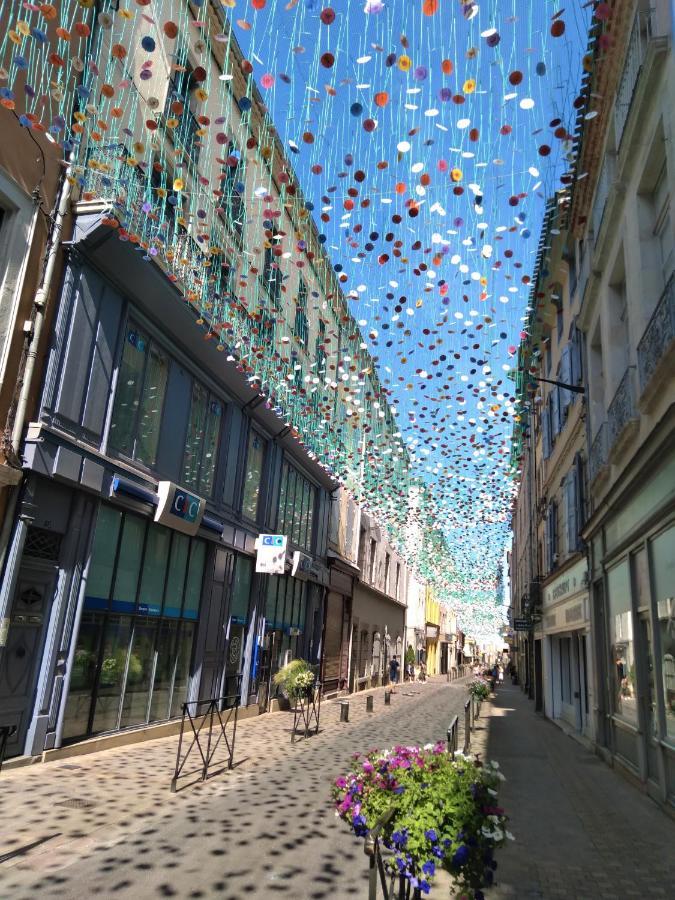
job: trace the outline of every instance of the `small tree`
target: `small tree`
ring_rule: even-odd
[[[410,644],[406,650],[405,659],[406,665],[414,665],[416,661],[414,648]]]

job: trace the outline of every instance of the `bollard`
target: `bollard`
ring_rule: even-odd
[[[349,701],[344,700],[340,702],[340,722],[349,722]]]
[[[366,711],[369,712],[373,712],[374,710],[374,699],[373,695],[370,695],[366,697]]]
[[[463,751],[465,755],[469,753],[471,742],[471,701],[469,698],[464,705],[465,718],[464,725],[464,746]]]
[[[391,690],[385,690],[384,695],[384,704],[387,705],[391,705]]]

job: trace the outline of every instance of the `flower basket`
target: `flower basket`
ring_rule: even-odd
[[[392,750],[371,752],[363,756],[355,755],[356,770],[336,780],[333,790],[336,812],[359,837],[366,837],[376,824],[381,824],[379,839],[390,852],[384,864],[390,873],[408,880],[412,889],[423,894],[430,893],[438,870],[446,870],[452,877],[457,896],[482,900],[483,889],[491,885],[497,865],[494,856],[495,850],[513,837],[506,829],[507,816],[497,804],[497,789],[503,779],[497,763],[482,764],[478,759],[456,754],[454,761],[443,743],[421,747],[396,746]]]
[[[477,678],[471,681],[467,686],[468,692],[476,699],[481,701],[489,698],[490,694],[490,687],[488,683],[482,679]]]
[[[278,671],[273,678],[274,683],[291,702],[302,699],[312,699],[316,678],[311,666],[304,660],[298,659],[292,661]]]

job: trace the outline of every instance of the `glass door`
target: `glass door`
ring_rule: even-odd
[[[650,617],[646,614],[639,617],[639,628],[643,665],[643,677],[646,689],[642,693],[642,701],[644,716],[647,770],[647,777],[657,783],[659,782],[658,759],[658,723],[656,702],[653,651]]]

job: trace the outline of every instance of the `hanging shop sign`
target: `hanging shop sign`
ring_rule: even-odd
[[[194,535],[198,532],[204,513],[206,500],[169,481],[160,481],[157,489],[158,503],[156,508],[154,520],[158,523],[164,525],[188,535]]]
[[[525,618],[515,618],[513,625],[515,631],[529,631],[531,626],[530,620]]]
[[[321,584],[328,584],[330,579],[330,573],[326,568],[313,557],[300,551],[294,551],[292,559],[292,564],[291,575],[301,580],[317,582]]]
[[[439,636],[439,626],[435,625],[428,625],[427,623],[426,630],[426,635],[427,639],[437,640]]]
[[[255,548],[257,552],[256,563],[256,572],[259,573],[283,575],[285,572],[286,552],[287,546],[287,536],[283,535],[265,534],[260,534],[255,543]]]

